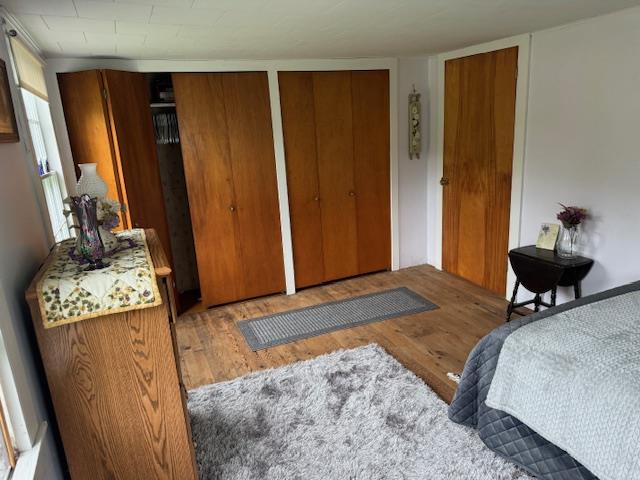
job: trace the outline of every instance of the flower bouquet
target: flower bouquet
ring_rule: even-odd
[[[120,213],[126,211],[126,207],[117,201],[105,198],[98,198],[97,205],[97,211],[98,227],[104,246],[107,255],[118,247],[118,241],[112,230],[118,226],[120,222]]]

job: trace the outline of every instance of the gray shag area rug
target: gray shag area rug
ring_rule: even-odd
[[[190,391],[188,404],[201,479],[274,479],[337,480],[418,479],[511,480],[531,478],[525,472],[488,450],[473,430],[453,423],[447,418],[447,406],[430,388],[376,344],[336,352],[276,369],[261,371],[230,381],[206,386]]]

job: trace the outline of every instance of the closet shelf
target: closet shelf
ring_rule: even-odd
[[[175,102],[162,102],[158,103],[151,103],[150,106],[152,108],[165,108],[174,107],[176,106]]]

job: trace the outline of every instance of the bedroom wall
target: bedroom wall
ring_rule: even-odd
[[[423,264],[427,262],[427,238],[428,234],[427,223],[427,185],[428,151],[431,138],[430,133],[429,111],[430,95],[428,80],[428,67],[429,57],[403,57],[398,59],[398,187],[400,258],[400,268]],[[414,86],[421,95],[423,117],[422,132],[423,140],[421,157],[410,159],[408,153],[408,96]]]
[[[0,268],[0,376],[18,449],[25,452],[38,443],[38,431],[48,417],[43,398],[42,379],[33,359],[37,358],[37,351],[31,334],[30,319],[24,299],[24,293],[33,276],[48,253],[50,244],[45,222],[38,198],[40,185],[36,183],[37,176],[33,159],[28,155],[24,144],[27,134],[26,124],[20,114],[22,110],[17,88],[10,80],[15,108],[20,122],[21,143],[0,144],[0,160],[3,168],[0,177]],[[49,428],[40,447],[36,478],[56,479],[61,477],[51,428]],[[0,42],[0,58],[6,62],[11,76],[11,70],[6,42]]]
[[[640,151],[638,147],[638,129],[640,114],[640,62],[637,57],[640,46],[640,7],[533,34],[530,79],[521,233],[522,245],[535,243],[541,222],[554,222],[559,202],[588,208],[592,218],[585,223],[582,247],[586,255],[594,258],[597,262],[582,286],[584,293],[588,294],[640,279],[640,255],[636,252],[640,241],[640,224],[637,210],[640,203]],[[567,288],[561,295],[560,300],[573,299]]]

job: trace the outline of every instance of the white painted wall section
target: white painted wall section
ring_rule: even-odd
[[[534,244],[541,222],[556,222],[555,215],[560,209],[558,202],[589,208],[591,218],[585,222],[582,247],[585,254],[596,259],[594,268],[584,281],[583,293],[588,294],[640,279],[640,213],[640,148],[638,143],[640,119],[640,7],[533,34],[526,156],[524,178],[521,244]],[[559,293],[559,300],[573,299],[572,292],[568,289]]]
[[[427,263],[427,238],[428,234],[427,219],[427,192],[429,143],[431,143],[429,110],[431,98],[428,82],[428,57],[404,57],[398,59],[398,87],[397,91],[398,109],[398,192],[399,264],[401,268]],[[408,153],[409,134],[408,115],[408,96],[414,87],[421,95],[422,119],[422,151],[419,158],[410,159]]]

